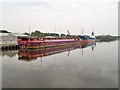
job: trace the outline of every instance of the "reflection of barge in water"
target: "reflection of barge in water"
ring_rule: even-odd
[[[20,49],[18,52],[18,58],[19,60],[28,61],[34,60],[38,58],[39,57],[43,57],[56,54],[59,53],[69,51],[80,48],[83,48],[81,49],[91,46],[94,48],[94,46],[97,44],[93,43],[88,43],[86,44],[78,45],[74,45],[62,46],[51,48],[37,49]]]
[[[90,47],[88,46],[95,47],[96,46],[96,42],[91,42],[93,43],[86,43],[82,44],[81,48],[85,48]]]
[[[18,59],[21,60],[28,60],[28,61],[33,59],[37,59],[37,57],[43,57],[55,54],[67,51],[73,50],[81,47],[79,46],[81,45],[70,45],[66,46],[62,46],[51,48],[37,49],[20,49],[18,52]]]

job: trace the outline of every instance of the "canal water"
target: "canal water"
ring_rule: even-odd
[[[92,45],[81,47],[72,47],[66,48],[66,47],[54,49],[55,50],[51,49],[47,51],[21,51],[17,50],[11,51],[5,51],[1,52],[2,62],[2,87],[5,88],[117,88],[118,86],[118,41],[114,41],[112,42],[100,42]],[[28,54],[28,57],[24,56]],[[45,52],[43,53],[40,52]]]

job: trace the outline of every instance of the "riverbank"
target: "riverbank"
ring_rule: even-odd
[[[120,36],[116,36],[106,35],[100,35],[96,36],[96,41],[99,42],[107,42],[114,41],[120,39]]]

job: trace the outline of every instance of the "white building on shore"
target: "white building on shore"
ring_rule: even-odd
[[[16,33],[6,33],[0,32],[0,45],[11,44],[17,44],[17,39],[20,37],[24,37],[28,38],[29,36],[24,34]]]

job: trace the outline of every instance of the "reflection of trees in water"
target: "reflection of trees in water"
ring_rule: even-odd
[[[2,57],[6,55],[6,56],[13,57],[17,55],[18,51],[19,50],[14,50],[10,51],[2,51],[0,52],[0,56],[2,56]]]

